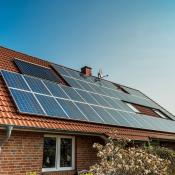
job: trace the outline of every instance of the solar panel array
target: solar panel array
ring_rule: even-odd
[[[170,120],[152,117],[134,113],[128,106],[123,103],[120,99],[97,93],[92,91],[88,91],[71,87],[66,86],[42,79],[16,73],[14,73],[2,70],[1,73],[6,84],[8,88],[19,111],[19,112],[23,113],[39,115],[43,116],[54,117],[62,119],[67,119],[97,123],[128,127],[145,129],[162,131],[171,132],[175,132],[175,122]]]
[[[128,102],[136,104],[139,104],[144,106],[161,110],[164,113],[172,119],[175,120],[175,117],[170,113],[164,109],[156,103],[139,91],[134,89],[123,86],[120,86],[130,94],[125,93],[117,88],[117,86],[113,84],[113,83],[106,80],[100,80],[99,82],[97,78],[92,76],[88,77],[83,75],[79,72],[65,67],[54,64],[52,64],[52,66],[70,85],[76,89],[80,89],[100,94],[106,96],[122,100]]]
[[[31,75],[32,76],[41,78],[46,79],[51,81],[60,82],[60,80],[58,76],[54,73],[52,69],[46,67],[42,67],[34,64],[23,61],[22,60],[14,59],[14,61],[15,63],[23,74]]]

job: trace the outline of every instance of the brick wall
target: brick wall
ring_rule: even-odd
[[[25,175],[27,171],[28,172],[32,172],[33,171],[38,173],[36,174],[40,174],[42,166],[41,161],[42,163],[42,161],[43,139],[42,134],[38,133],[18,132],[12,132],[12,135],[10,139],[2,148],[0,156],[0,174],[3,175]],[[1,129],[1,131],[1,137],[3,134]]]
[[[43,174],[44,175],[75,175],[76,171],[53,172],[45,173],[41,173],[42,166],[43,150],[43,133],[13,131],[11,137],[7,143],[2,147],[2,150],[0,156],[0,175],[26,175],[26,172],[37,172],[37,175]],[[96,156],[96,152],[92,147],[92,146],[94,142],[98,142],[103,143],[102,139],[96,137],[86,136],[76,136],[76,153],[75,157],[76,161],[75,163],[76,167],[77,170],[88,169],[90,165],[94,164],[97,160]],[[2,138],[4,134],[2,130],[0,130],[0,138]]]
[[[97,162],[96,151],[92,146],[93,146],[93,143],[99,143],[103,144],[104,143],[102,139],[95,137],[86,137],[82,136],[80,137],[81,136],[77,137],[76,141],[77,145],[77,170],[80,171],[78,170],[88,169],[89,167],[90,166]]]

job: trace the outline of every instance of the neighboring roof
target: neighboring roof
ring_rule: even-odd
[[[117,130],[120,137],[125,137],[136,140],[148,140],[150,136],[150,138],[159,138],[170,139],[175,140],[175,133],[154,131],[142,130],[138,129],[115,126],[105,125],[92,123],[77,121],[73,121],[61,120],[54,118],[47,117],[43,116],[39,116],[23,114],[18,113],[16,107],[1,76],[0,81],[0,126],[9,125],[13,125],[19,128],[33,128],[41,130],[44,129],[48,130],[69,131],[85,133],[89,133],[102,134],[111,135],[111,131]],[[52,63],[21,53],[2,47],[0,47],[0,69],[7,70],[19,73],[19,70],[13,61],[14,58],[18,58],[25,61],[50,68]],[[160,109],[167,115],[172,119],[174,119],[174,116],[161,107],[139,91],[131,88],[127,87],[121,85],[125,90],[130,92],[137,93],[133,97],[140,99],[144,98],[147,103],[153,108]]]

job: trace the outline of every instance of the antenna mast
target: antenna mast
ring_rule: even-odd
[[[99,81],[104,78],[110,76],[107,74],[108,75],[103,75],[103,72],[101,68],[100,68],[98,73],[98,77],[97,81]]]

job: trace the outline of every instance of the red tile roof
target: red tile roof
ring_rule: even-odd
[[[31,115],[22,114],[18,113],[16,108],[4,83],[1,76],[0,79],[0,125],[13,125],[17,127],[34,128],[52,130],[58,130],[76,132],[88,133],[101,134],[111,136],[111,131],[117,130],[118,134],[118,137],[124,137],[129,138],[135,140],[148,140],[150,136],[150,138],[159,138],[175,140],[175,134],[159,132],[134,129],[118,127],[82,122],[69,121],[51,118],[47,117],[43,117]],[[2,47],[0,47],[0,69],[11,70],[9,71],[19,72],[15,65],[11,59],[18,58],[40,65],[44,66],[49,67],[50,63],[46,61],[27,55]]]

